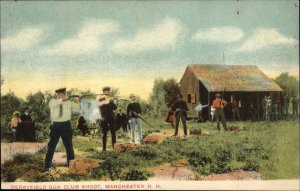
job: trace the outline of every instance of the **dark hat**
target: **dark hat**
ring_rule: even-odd
[[[66,92],[66,88],[62,88],[55,90],[55,93],[65,93]]]
[[[220,97],[222,96],[218,93],[214,96],[219,97]]]
[[[104,96],[99,96],[101,97],[97,100],[100,101],[105,101],[106,100],[106,96],[102,95]]]
[[[103,87],[102,90],[103,94],[109,94],[111,89],[110,87]]]

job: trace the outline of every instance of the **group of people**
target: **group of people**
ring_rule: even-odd
[[[116,129],[121,128],[126,132],[128,123],[131,131],[132,143],[135,143],[135,131],[138,130],[139,143],[143,145],[143,139],[141,123],[141,118],[140,116],[142,112],[140,104],[136,101],[136,97],[132,94],[130,96],[131,101],[127,107],[127,114],[120,112],[116,115],[115,112],[118,107],[118,100],[113,99],[109,99],[105,96],[101,96],[99,100],[99,110],[101,117],[100,124],[103,134],[102,140],[103,142],[103,146],[102,150],[105,151],[107,142],[107,134],[110,130],[112,141],[112,147],[113,149],[116,142]],[[52,123],[47,153],[45,159],[45,171],[50,169],[55,149],[60,137],[61,137],[64,145],[66,149],[68,166],[70,160],[75,159],[72,141],[71,114],[73,109],[69,98],[66,94],[66,87],[55,91],[57,96],[56,98],[52,98],[49,103]],[[180,94],[177,99],[172,105],[170,109],[174,116],[173,120],[175,127],[174,137],[178,135],[179,122],[182,120],[184,135],[187,135],[187,126],[186,122],[188,109],[187,104],[182,98]],[[211,111],[213,111],[213,117],[217,124],[217,128],[220,132],[220,120],[226,132],[228,129],[226,123],[224,109],[229,103],[220,96],[217,92],[211,106]],[[234,119],[241,119],[239,112],[241,105],[240,101],[237,101],[232,97],[230,101]],[[84,135],[89,133],[86,122],[83,116],[80,116],[77,127],[82,131]],[[270,118],[269,111],[269,106],[272,105],[268,96],[263,104],[265,104],[266,119]],[[200,104],[194,109],[201,114],[203,108],[209,106]],[[292,104],[295,105],[299,103],[298,99],[293,98]],[[18,117],[12,121],[12,125],[18,123]],[[298,108],[295,107],[294,113],[298,114]],[[254,110],[255,109],[252,103],[249,108]],[[285,97],[286,102],[290,102]]]
[[[31,116],[29,113],[29,112],[28,108],[25,108],[23,114],[20,113],[22,112],[16,111],[14,112],[10,122],[12,136],[12,140],[13,142],[20,141],[24,141],[34,139],[34,131],[34,125],[33,125]]]
[[[223,126],[226,131],[228,130],[226,123],[225,116],[225,112],[224,108],[228,105],[230,105],[230,109],[232,113],[232,117],[234,121],[237,120],[241,121],[240,111],[242,106],[241,104],[241,100],[236,100],[233,95],[232,95],[229,103],[222,98],[221,94],[218,93],[214,96],[216,97],[213,101],[210,109],[211,121],[216,121],[218,130],[220,131],[220,120]],[[186,121],[188,109],[186,102],[182,100],[182,95],[180,95],[177,101],[172,105],[171,110],[166,118],[166,121],[170,122],[175,125],[175,132],[174,136],[178,135],[178,129],[180,119],[183,125],[184,131],[185,136],[187,134],[187,130]],[[262,103],[263,113],[263,119],[271,121],[272,120],[278,120],[279,110],[279,101],[272,103],[271,96],[266,96]],[[251,102],[247,110],[247,119],[253,120],[257,119],[257,110]],[[288,116],[289,103],[290,103],[289,97],[285,94],[283,101],[283,115]],[[293,115],[298,115],[299,100],[295,95],[291,101],[293,110]],[[195,108],[195,110],[198,114],[198,121],[203,121],[202,109],[210,105],[202,105],[200,102]],[[174,114],[175,119],[173,121],[171,116],[170,113]],[[175,124],[171,122],[176,121]]]
[[[265,96],[263,100],[262,101],[263,116],[263,120],[271,121],[278,120],[280,114],[282,113],[283,118],[288,119],[290,103],[292,103],[292,107],[293,115],[294,115],[298,116],[299,100],[296,96],[293,96],[292,100],[287,96],[289,95],[284,95],[282,101],[278,100],[274,101],[275,100],[272,100],[271,96]]]
[[[183,125],[184,135],[187,135],[187,127],[186,123],[187,117],[187,112],[189,112],[189,110],[187,106],[187,103],[182,99],[182,95],[178,95],[178,100],[173,103],[171,107],[171,111],[174,115],[176,123],[175,124],[175,131],[174,136],[177,136],[178,134],[179,123],[181,119]],[[218,92],[216,95],[216,99],[213,101],[212,106],[214,119],[216,120],[218,129],[220,132],[220,121],[221,121],[225,130],[227,130],[226,122],[225,120],[224,107],[229,103],[221,98],[221,96]],[[198,104],[200,105],[196,106],[195,111],[199,113],[198,114],[200,119],[202,118],[202,109],[208,106],[209,105],[204,105]],[[167,116],[167,121],[168,119],[171,116]]]
[[[69,167],[70,160],[74,159],[74,151],[73,147],[72,138],[73,134],[71,126],[71,116],[72,112],[77,111],[71,103],[70,98],[66,94],[66,88],[63,88],[55,90],[56,98],[52,98],[49,103],[52,125],[51,124],[50,140],[48,144],[48,148],[47,153],[45,159],[45,167],[44,171],[48,171],[51,166],[54,153],[57,144],[61,136],[64,145],[66,149],[67,157],[67,163]],[[139,139],[139,143],[143,145],[143,140],[141,123],[140,116],[142,112],[140,104],[137,101],[135,96],[132,93],[130,96],[131,101],[127,107],[127,114],[126,116],[121,113],[115,114],[115,112],[118,107],[118,100],[113,99],[109,99],[104,95],[99,98],[99,110],[101,118],[99,123],[102,130],[103,135],[102,140],[102,150],[106,152],[107,139],[107,135],[110,130],[112,141],[112,147],[113,149],[116,142],[116,129],[118,129],[118,126],[123,128],[124,131],[127,131],[127,124],[128,122],[131,130],[132,143],[135,143],[135,131],[138,130]],[[77,128],[81,130],[84,135],[89,134],[86,121],[83,116],[80,116],[79,120],[78,118]]]

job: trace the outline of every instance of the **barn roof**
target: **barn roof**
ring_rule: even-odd
[[[252,91],[250,92],[257,91],[284,91],[280,87],[263,73],[257,66],[251,65],[214,65],[208,64],[210,65],[188,65],[188,66],[184,75],[186,75],[186,72],[189,70],[195,75],[196,79],[199,79],[207,89],[210,92],[219,91],[223,91],[225,87],[227,91]]]

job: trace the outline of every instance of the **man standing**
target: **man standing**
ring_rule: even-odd
[[[139,143],[142,144],[143,144],[143,139],[141,123],[141,119],[139,118],[141,114],[142,111],[139,102],[137,102],[135,96],[132,94],[130,94],[131,103],[127,106],[127,114],[129,121],[130,126],[132,134],[132,143],[135,143],[135,133],[136,129],[138,129],[139,137]]]
[[[267,100],[267,96],[265,95],[264,99],[262,101],[262,106],[263,116],[263,120],[266,120],[266,110]]]
[[[298,114],[299,100],[296,96],[294,96],[291,102],[292,102],[293,114],[294,115],[296,115],[297,117]]]
[[[128,118],[126,114],[121,110],[117,113],[116,118],[116,123],[117,125],[116,130],[120,129],[122,126],[123,132],[125,132],[127,133],[128,122]]]
[[[266,119],[267,121],[271,121],[272,111],[272,101],[270,96],[268,97],[267,97],[266,112]]]
[[[115,110],[117,109],[117,104],[115,104],[113,100],[111,100],[107,102],[105,96],[103,96],[99,98],[100,104],[100,115],[101,113],[100,126],[102,127],[103,137],[102,141],[103,143],[103,151],[106,151],[107,138],[107,134],[109,130],[111,133],[112,143],[112,147],[114,150],[114,145],[116,142],[116,135],[115,128],[116,130],[115,124],[116,126],[116,121],[114,111]]]
[[[17,136],[19,136],[18,134],[20,130],[19,127],[20,122],[21,124],[20,113],[19,111],[15,111],[13,114],[13,116],[10,123],[13,137],[13,142],[16,142],[17,140]]]
[[[287,95],[285,95],[283,101],[284,110],[284,114],[286,118],[287,120],[288,118],[289,112],[288,111],[289,107],[290,99]]]
[[[228,130],[226,124],[224,111],[224,107],[228,104],[226,100],[221,99],[221,96],[218,92],[216,95],[216,99],[214,100],[212,106],[213,104],[213,108],[215,108],[215,118],[217,123],[217,127],[220,132],[220,123],[219,121],[221,117],[222,124],[226,132]]]
[[[204,108],[208,106],[208,104],[206,105],[202,105],[199,100],[199,104],[193,109],[198,113],[198,122],[203,122],[204,120],[202,114],[203,107]]]
[[[24,121],[32,121],[32,119],[29,113],[29,111],[27,107],[23,110],[25,110],[24,114],[21,115],[21,120]]]
[[[66,150],[67,158],[67,163],[69,167],[69,161],[75,158],[74,153],[72,141],[71,115],[75,108],[73,107],[72,106],[71,102],[66,94],[66,88],[56,89],[55,91],[57,98],[52,98],[49,103],[50,113],[52,123],[50,135],[50,140],[48,144],[48,148],[47,153],[45,159],[45,167],[44,171],[48,171],[51,166],[52,161],[55,149],[59,141],[60,137],[61,137]]]
[[[248,117],[246,118],[252,121],[255,121],[257,114],[257,112],[252,102],[249,106],[249,107],[247,111],[247,115]]]
[[[180,119],[181,119],[183,125],[184,131],[184,135],[187,135],[187,128],[186,123],[187,113],[189,110],[185,101],[182,100],[182,95],[180,94],[177,101],[173,103],[172,107],[171,105],[171,110],[175,112],[176,122],[175,132],[174,136],[177,136],[178,132],[178,130]]]
[[[238,102],[236,101],[233,95],[231,97],[231,104],[232,108],[233,120],[234,121],[236,120],[236,116],[240,122],[241,120],[240,114],[239,109],[240,111],[239,107],[240,109],[239,105],[240,101]]]

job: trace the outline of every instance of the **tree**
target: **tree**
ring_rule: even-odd
[[[111,88],[110,91],[111,92],[107,95],[110,97],[114,97],[119,96],[119,89],[117,88]]]
[[[20,109],[21,104],[24,102],[23,100],[15,96],[14,92],[10,91],[6,94],[7,95],[1,96],[1,139],[6,138],[10,128],[10,123],[9,123],[12,117],[13,112],[15,111],[19,111]]]
[[[15,96],[14,92],[9,91],[7,94],[1,97],[1,122],[2,124],[2,119],[7,119],[11,117],[14,111],[18,111],[19,110],[21,105],[24,101],[21,99]]]
[[[180,89],[178,84],[175,79],[171,78],[171,79],[166,80],[163,88],[165,91],[165,102],[168,108],[170,108],[174,102],[178,99],[178,95],[180,94]]]
[[[288,72],[284,72],[286,73],[282,73],[277,77],[274,80],[284,91],[287,95],[291,97],[292,96],[298,96],[299,94],[299,80],[292,76],[290,76]]]
[[[24,107],[27,107],[31,115],[33,121],[41,123],[50,123],[50,110],[48,104],[49,101],[51,97],[51,95],[48,91],[45,95],[40,91],[38,91],[38,92],[34,94],[30,93],[26,98],[26,102],[24,103]]]
[[[149,112],[149,114],[155,117],[159,117],[163,115],[167,110],[167,106],[165,100],[166,93],[164,89],[165,83],[165,82],[163,79],[159,78],[157,79],[155,79],[151,95],[150,96],[149,104],[151,109]]]

